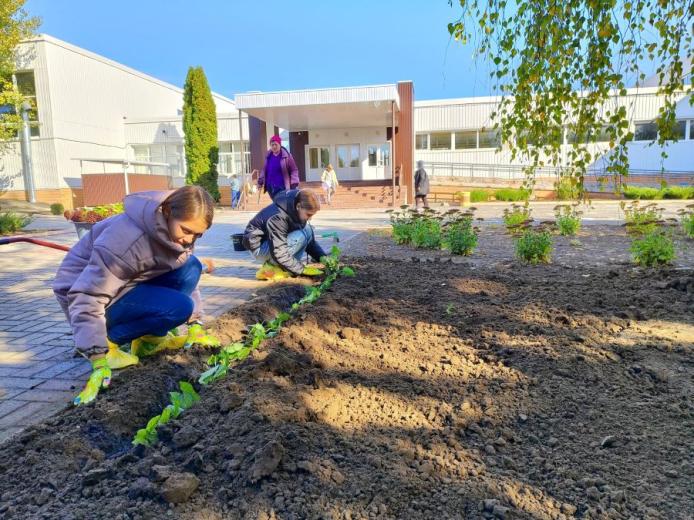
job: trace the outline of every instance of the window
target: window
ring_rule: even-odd
[[[674,137],[678,140],[686,139],[686,132],[687,120],[678,120],[675,124],[673,131]]]
[[[428,148],[428,134],[416,134],[415,139],[415,146],[417,150],[427,150]]]
[[[479,133],[479,148],[499,148],[501,145],[500,136],[498,132],[494,130],[481,130]]]
[[[688,122],[689,130],[688,135],[688,139],[693,140],[694,140],[694,120],[689,120]]]
[[[313,147],[309,149],[309,165],[310,169],[314,169],[325,168],[330,162],[330,154],[328,148],[320,147]]]
[[[218,143],[219,149],[219,157],[218,159],[219,173],[225,175],[242,174],[245,167],[247,173],[248,171],[250,164],[250,155],[248,141],[240,142],[242,141],[230,142],[222,142]],[[170,156],[167,162],[172,163]]]
[[[636,123],[635,128],[634,141],[651,141],[657,139],[657,127],[656,123],[648,122],[650,123]]]
[[[134,165],[134,172],[144,174],[152,173],[152,174],[180,176],[184,176],[184,152],[183,145],[171,144],[153,144],[151,145],[131,145],[133,153],[133,160],[137,162],[149,162],[166,163],[170,165],[170,171],[166,167],[160,166]]]
[[[431,133],[430,136],[430,150],[451,150],[451,133],[447,132]]]
[[[18,91],[24,96],[31,105],[31,109],[29,111],[30,131],[32,137],[37,137],[40,135],[39,126],[38,109],[36,93],[35,80],[34,71],[25,71],[23,72],[18,72],[14,75]]]
[[[390,147],[388,143],[384,143],[380,145],[369,145],[367,150],[368,162],[368,166],[372,167],[379,166],[390,166]]]
[[[455,132],[455,149],[472,149],[477,148],[477,131],[466,131],[462,132]]]
[[[353,144],[352,146],[351,144],[350,163],[350,167],[359,167],[360,165],[360,146],[357,144]]]
[[[350,145],[339,145],[336,147],[337,163],[337,168],[355,167],[359,167],[360,159],[360,148],[358,144],[354,144]]]

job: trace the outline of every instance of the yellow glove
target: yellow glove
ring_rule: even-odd
[[[302,275],[307,276],[320,276],[324,274],[322,270],[315,267],[312,267],[308,266],[303,269],[302,274]]]
[[[101,388],[106,388],[110,385],[112,372],[105,357],[96,359],[92,363],[93,371],[83,391],[74,398],[73,403],[77,406],[82,404],[86,404],[94,400],[98,394]]]

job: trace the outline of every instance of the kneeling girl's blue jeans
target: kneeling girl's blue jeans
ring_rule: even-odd
[[[291,232],[287,235],[287,247],[290,254],[300,261],[301,261],[309,244],[313,239],[313,231],[312,226],[306,225],[303,229],[299,229]],[[270,242],[267,240],[263,240],[259,248],[254,251],[250,251],[252,257],[257,261],[275,263],[271,256],[270,249]]]
[[[164,336],[170,330],[186,322],[192,314],[194,305],[191,295],[197,286],[202,272],[202,263],[192,254],[185,264],[179,268],[137,285],[122,297],[106,309],[106,321],[108,338],[114,343],[122,345],[144,335]]]

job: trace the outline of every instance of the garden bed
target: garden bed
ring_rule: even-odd
[[[597,266],[589,262],[524,268],[497,250],[498,261],[477,261],[478,252],[461,264],[435,260],[447,254],[423,251],[425,262],[411,262],[421,252],[390,245],[397,260],[355,257],[356,278],[341,278],[314,305],[300,309],[278,334],[220,382],[199,389],[201,402],[159,430],[160,443],[153,448],[131,447],[132,435],[154,414],[159,413],[180,379],[192,380],[204,368],[205,352],[198,351],[156,358],[120,373],[109,390],[92,405],[68,410],[1,446],[0,470],[11,477],[0,481],[0,513],[3,518],[94,518],[95,511],[108,518],[256,519],[353,518],[536,518],[688,518],[694,498],[692,489],[694,429],[692,394],[694,335],[694,271],[685,267],[648,272],[619,264]],[[292,284],[276,287],[218,320],[216,332],[227,342],[240,339],[242,325],[271,318],[302,295],[304,289]],[[383,238],[370,235],[371,247]],[[485,251],[483,230],[479,251]]]

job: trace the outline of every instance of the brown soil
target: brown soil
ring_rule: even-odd
[[[691,397],[694,380],[694,271],[681,269],[649,273],[625,267],[567,269],[558,265],[537,267],[497,264],[492,267],[364,259],[356,259],[357,278],[340,280],[314,305],[304,311],[225,380],[201,391],[202,401],[160,432],[161,442],[153,449],[131,448],[132,434],[162,408],[178,380],[200,372],[206,352],[194,352],[148,360],[140,367],[124,371],[94,406],[70,409],[5,444],[0,452],[0,482],[0,513],[3,518],[114,518],[253,519],[356,518],[686,519],[694,509],[694,404]],[[271,316],[303,292],[290,284],[272,290],[219,320],[219,332],[226,340],[239,337],[242,324]]]

